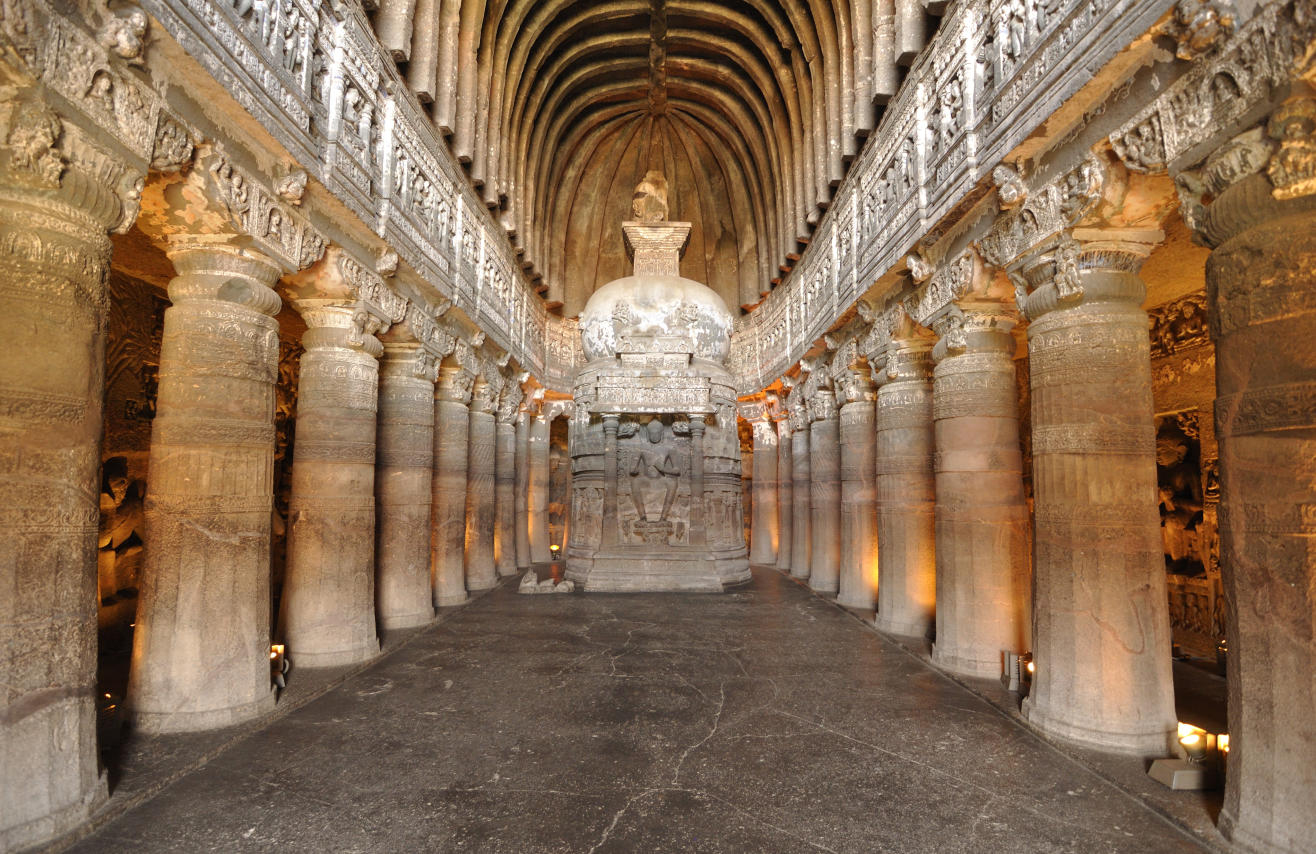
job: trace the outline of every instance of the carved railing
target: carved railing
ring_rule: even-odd
[[[766,387],[790,368],[881,275],[897,266],[918,240],[971,195],[996,164],[1090,79],[1092,74],[1145,31],[1172,6],[1171,0],[965,0],[953,6],[929,48],[916,60],[902,87],[838,191],[806,252],[788,279],[736,325],[729,364],[737,366],[739,391],[745,395]]]
[[[506,235],[469,185],[393,63],[377,41],[358,3],[319,3],[312,0],[143,0],[142,4],[197,61],[317,179],[440,293],[482,328],[493,341],[549,387],[570,389],[579,350],[576,323],[552,317],[527,281]]]

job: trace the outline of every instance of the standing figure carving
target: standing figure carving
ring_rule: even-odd
[[[632,479],[631,495],[640,521],[668,521],[676,494],[680,469],[673,460],[670,449],[663,444],[665,430],[662,421],[655,419],[648,422],[645,429],[645,435],[651,447],[643,447],[636,455],[635,461],[629,473]],[[652,509],[655,503],[651,498],[656,497],[659,492],[663,494],[660,514],[655,520],[649,516],[647,509]]]

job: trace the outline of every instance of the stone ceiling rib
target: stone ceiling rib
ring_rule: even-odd
[[[754,0],[733,4],[699,0],[384,0],[375,22],[382,41],[405,66],[410,86],[431,103],[431,115],[488,206],[497,210],[532,276],[538,276],[551,303],[577,304],[570,292],[582,274],[568,257],[565,229],[577,205],[616,206],[599,188],[612,186],[622,162],[602,163],[607,151],[630,158],[629,147],[615,142],[623,125],[653,141],[656,132],[643,132],[645,117],[666,115],[668,140],[678,144],[691,181],[703,176],[735,190],[720,210],[703,187],[691,187],[691,209],[709,218],[709,237],[733,222],[736,235],[716,239],[736,251],[708,262],[730,278],[710,283],[732,304],[753,306],[794,263],[844,173],[845,165],[876,120],[875,96],[891,69],[876,67],[877,56],[896,56],[895,45],[884,45],[878,18],[891,12],[873,0]]]

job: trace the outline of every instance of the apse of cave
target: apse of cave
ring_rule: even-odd
[[[142,0],[7,0],[0,7],[0,300],[11,337],[0,373],[0,851],[1051,852],[1316,852],[1316,296],[1316,9],[1311,0]]]

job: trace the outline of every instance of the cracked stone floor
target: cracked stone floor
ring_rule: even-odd
[[[723,596],[518,595],[511,582],[423,632],[374,666],[238,744],[73,848],[79,852],[311,851],[318,852],[811,852],[1170,852],[1203,850],[1175,826],[1035,736],[984,700],[777,572],[757,569],[751,585]]]

